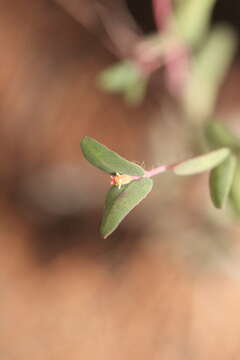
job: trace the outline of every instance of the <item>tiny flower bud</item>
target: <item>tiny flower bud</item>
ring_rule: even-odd
[[[124,185],[125,185],[129,183],[133,180],[133,177],[129,175],[123,174],[121,175],[117,173],[116,175],[112,176],[111,177],[111,185],[118,186],[119,190],[123,184]]]

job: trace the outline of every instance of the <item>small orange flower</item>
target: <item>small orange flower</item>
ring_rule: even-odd
[[[123,184],[124,185],[125,185],[129,183],[133,180],[133,177],[125,174],[121,175],[117,173],[115,174],[117,175],[111,176],[111,185],[118,186],[119,190]]]

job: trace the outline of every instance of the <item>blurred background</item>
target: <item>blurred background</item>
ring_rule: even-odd
[[[81,138],[86,135],[94,138],[128,159],[143,165],[147,170],[165,163],[173,163],[204,151],[197,135],[206,118],[219,119],[240,135],[239,117],[240,81],[238,40],[240,25],[240,6],[237,0],[217,0],[210,12],[210,28],[202,41],[189,46],[192,51],[190,59],[196,65],[216,25],[222,24],[220,41],[211,51],[211,59],[204,58],[204,72],[194,72],[190,82],[176,94],[169,79],[167,66],[159,66],[148,74],[146,93],[138,104],[129,104],[122,95],[102,89],[97,80],[102,73],[118,62],[133,56],[133,51],[157,30],[152,3],[148,0],[109,1],[105,0],[17,0],[9,2],[0,0],[0,40],[2,48],[0,60],[0,181],[1,185],[0,220],[0,353],[3,360],[116,359],[156,359],[171,360],[240,359],[239,335],[240,331],[240,284],[239,219],[230,207],[220,211],[213,208],[208,191],[208,180],[206,174],[185,178],[175,177],[171,174],[163,174],[156,178],[153,192],[123,222],[114,234],[106,240],[101,239],[98,231],[106,192],[109,187],[110,178],[83,160],[79,145]],[[194,82],[195,75],[208,80],[209,73],[219,65],[220,70],[213,85],[207,80],[199,89]],[[173,6],[179,6],[192,0],[175,0]],[[197,22],[199,8],[191,18]],[[165,37],[164,25],[159,34]]]

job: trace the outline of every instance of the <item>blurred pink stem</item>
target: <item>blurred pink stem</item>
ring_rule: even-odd
[[[189,51],[183,44],[175,48],[177,49],[172,50],[171,53],[166,54],[165,59],[166,70],[165,74],[166,78],[166,83],[169,91],[174,95],[180,95],[183,88],[186,83],[189,72],[189,64],[190,60]]]
[[[156,24],[158,30],[165,30],[168,25],[168,21],[172,11],[171,4],[171,0],[152,0],[152,4],[153,10],[154,15]]]

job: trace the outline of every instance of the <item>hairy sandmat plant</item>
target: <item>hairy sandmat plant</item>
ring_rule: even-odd
[[[239,191],[235,181],[240,167],[239,155],[240,141],[221,121],[215,121],[215,107],[219,89],[230,66],[235,53],[237,43],[235,34],[231,28],[225,25],[210,26],[211,15],[216,0],[186,0],[182,1],[160,0],[152,0],[152,7],[158,32],[149,36],[144,36],[137,32],[133,46],[128,52],[121,52],[121,41],[117,42],[113,32],[113,44],[123,59],[104,71],[99,75],[98,84],[101,89],[110,93],[121,94],[128,104],[136,106],[140,104],[144,98],[151,79],[159,69],[164,69],[164,77],[166,90],[174,97],[178,104],[181,112],[192,130],[193,141],[204,154],[197,154],[189,159],[176,164],[165,164],[147,171],[138,165],[125,159],[90,137],[84,137],[81,142],[81,148],[86,159],[93,165],[110,174],[111,178],[111,187],[106,197],[105,208],[101,226],[101,233],[104,238],[110,235],[129,212],[149,194],[153,186],[153,177],[167,171],[171,171],[177,175],[184,176],[197,174],[202,172],[209,171],[209,189],[212,202],[216,208],[222,208],[229,198],[234,208],[239,209]],[[206,151],[199,140],[195,135],[200,133],[205,137]],[[111,25],[107,18],[102,17],[111,39]]]

